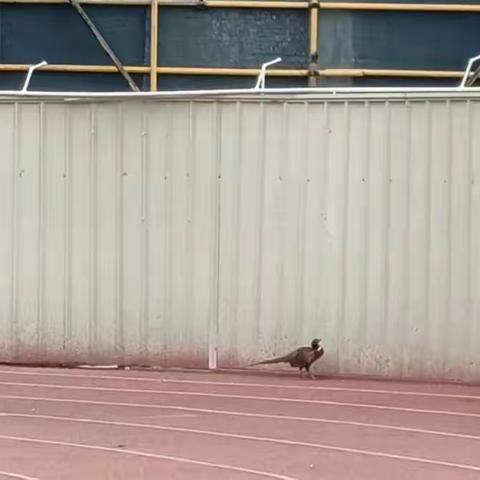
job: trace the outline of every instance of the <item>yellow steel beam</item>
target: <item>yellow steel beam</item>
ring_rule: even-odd
[[[319,2],[319,8],[327,10],[360,10],[383,11],[415,11],[438,12],[480,12],[480,4],[457,4],[453,3],[447,4],[403,3],[390,2],[386,3],[358,2]],[[310,6],[308,1],[272,0],[204,0],[201,4],[206,7],[229,8],[247,8],[306,9]],[[151,5],[152,0],[79,0],[79,3],[109,5]],[[69,0],[0,0],[0,3],[43,4],[59,4],[68,3]],[[197,2],[190,0],[156,0],[159,6],[165,6],[172,5],[179,6],[195,6]]]
[[[204,0],[203,4],[208,7],[221,8],[265,8],[288,9],[306,9],[309,5],[309,1],[298,1],[276,0]],[[168,4],[168,0],[158,0],[162,5]]]
[[[464,71],[442,70],[416,70],[392,69],[346,68],[330,68],[317,70],[318,75],[332,77],[360,77],[364,76],[379,77],[455,78],[461,78]],[[260,69],[250,68],[228,68],[206,67],[179,67],[157,66],[156,70],[157,74],[180,75],[205,75],[228,76],[253,76],[258,75]],[[82,65],[50,64],[39,68],[40,71],[83,73],[118,73],[116,67],[112,65]],[[267,76],[294,77],[304,77],[310,74],[309,69],[271,69],[266,72]],[[29,64],[0,64],[0,72],[23,72],[28,70]],[[151,66],[125,66],[126,70],[131,73],[144,74],[151,74]]]
[[[159,74],[182,75],[214,75],[237,76],[256,76],[260,71],[259,69],[251,68],[228,68],[206,67],[173,67],[164,66],[156,68]],[[268,76],[281,76],[285,77],[294,76],[298,77],[307,76],[309,72],[308,69],[271,69],[266,72]]]
[[[333,3],[327,2],[320,2],[320,8],[334,10],[361,10],[384,11],[417,11],[440,12],[480,12],[480,5],[468,4],[435,4],[413,3],[386,3],[344,2]]]
[[[331,68],[329,69],[323,69],[318,71],[319,75],[333,77],[362,77],[366,76],[373,77],[400,77],[433,78],[461,78],[465,72],[461,71],[441,70],[416,70],[394,69],[367,69],[359,68],[341,69]]]
[[[438,78],[457,78],[463,75],[463,71],[437,70],[420,70],[386,69],[341,68],[318,69],[318,74],[322,76],[352,77],[371,76],[423,77]],[[247,68],[190,67],[173,67],[163,66],[156,69],[158,74],[183,75],[253,76],[259,74],[259,69]],[[116,67],[109,65],[84,65],[50,64],[40,68],[41,71],[84,73],[117,73]],[[293,76],[301,77],[309,74],[309,69],[271,69],[266,72],[268,76],[282,76],[286,77]],[[29,65],[25,64],[0,64],[0,71],[10,72],[28,71]],[[129,73],[151,73],[151,66],[124,66]]]
[[[59,64],[49,64],[39,68],[38,71],[59,72],[86,73],[118,73],[117,68],[113,65],[81,65]],[[30,65],[24,64],[0,64],[0,71],[5,72],[20,72],[27,71]],[[125,66],[126,71],[130,73],[149,73],[150,69],[148,66]]]

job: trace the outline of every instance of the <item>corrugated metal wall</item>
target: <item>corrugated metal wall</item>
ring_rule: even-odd
[[[208,346],[218,346],[219,366],[239,366],[265,355],[279,354],[318,335],[323,339],[327,353],[318,370],[325,372],[363,373],[405,377],[480,379],[480,100],[368,100],[339,98],[335,101],[205,101],[90,103],[4,103],[0,105],[0,143],[2,147],[0,173],[0,360],[47,362],[138,362],[188,366],[208,366]]]
[[[215,318],[216,299],[217,227],[216,147],[212,129],[213,113],[210,105],[156,104],[151,108],[141,104],[109,104],[92,105],[32,104],[1,105],[0,217],[2,232],[0,237],[1,359],[20,361],[80,361],[99,362],[125,361],[207,365],[209,321]]]

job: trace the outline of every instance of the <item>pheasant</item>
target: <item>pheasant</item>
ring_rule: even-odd
[[[301,374],[303,374],[303,368],[310,375],[312,379],[316,377],[309,371],[312,364],[323,356],[325,350],[320,345],[321,339],[316,338],[312,340],[310,347],[305,346],[299,348],[284,356],[258,362],[248,365],[251,366],[281,363],[288,363],[293,367],[298,367]]]

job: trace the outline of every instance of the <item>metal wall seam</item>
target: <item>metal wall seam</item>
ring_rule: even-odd
[[[115,173],[116,177],[116,193],[115,225],[116,229],[115,238],[115,254],[116,258],[115,269],[115,288],[116,292],[115,309],[116,324],[115,333],[115,348],[119,363],[123,365],[125,352],[124,349],[123,300],[123,277],[124,273],[123,264],[123,250],[124,246],[123,233],[124,226],[123,189],[124,166],[123,131],[123,104],[118,104],[116,108],[116,169]]]
[[[150,312],[149,307],[149,300],[150,290],[148,281],[149,275],[149,227],[150,221],[148,197],[149,191],[149,185],[148,181],[149,175],[150,158],[148,146],[147,115],[146,107],[143,107],[141,113],[141,179],[141,217],[140,221],[141,233],[141,272],[140,276],[141,284],[140,315],[140,330],[139,335],[141,342],[141,348],[142,356],[148,359],[149,345],[148,339],[149,321]]]
[[[264,226],[265,204],[265,188],[266,166],[266,145],[265,141],[266,129],[266,120],[265,107],[262,103],[259,107],[259,124],[257,157],[258,163],[257,172],[258,178],[256,187],[257,193],[257,198],[259,202],[257,214],[255,219],[258,223],[257,242],[257,253],[256,263],[257,267],[256,286],[257,290],[255,308],[255,323],[253,331],[255,336],[261,344],[264,340],[264,333],[261,325],[262,307],[262,284],[264,253]],[[248,128],[248,120],[244,120],[243,124]],[[248,112],[245,108],[244,112]]]
[[[215,182],[216,186],[215,191],[216,217],[215,222],[216,226],[215,245],[215,287],[212,302],[215,306],[215,315],[210,315],[208,322],[209,326],[208,349],[209,349],[208,358],[208,369],[216,369],[218,365],[218,353],[219,345],[218,343],[220,315],[220,277],[221,245],[221,222],[222,212],[221,208],[222,204],[220,200],[221,196],[222,164],[221,166],[221,121],[219,105],[215,103],[212,106],[213,111],[212,132],[213,142],[215,150],[215,173],[217,177]]]
[[[65,129],[64,173],[65,186],[64,189],[64,233],[64,271],[63,275],[64,289],[64,328],[63,351],[66,352],[69,347],[72,336],[72,306],[71,297],[72,293],[71,284],[71,239],[72,199],[72,169],[71,162],[72,158],[71,153],[72,147],[71,140],[72,130],[70,109],[63,106]]]
[[[43,339],[45,333],[44,312],[45,276],[45,224],[45,209],[44,192],[48,187],[47,183],[48,175],[48,165],[45,161],[45,103],[39,104],[38,117],[39,143],[38,148],[39,152],[38,157],[38,201],[37,205],[38,211],[38,226],[37,255],[38,263],[36,267],[38,271],[37,297],[36,328],[36,348],[40,351],[44,348]]]
[[[10,337],[10,355],[6,358],[14,359],[17,351],[18,335],[17,300],[18,284],[18,213],[19,202],[18,193],[19,187],[17,177],[20,173],[19,152],[20,145],[19,132],[19,104],[15,102],[13,106],[12,151],[12,199],[11,222],[11,249],[12,253],[11,276],[11,305],[10,318],[5,320],[11,322]]]
[[[88,187],[89,195],[89,257],[89,305],[88,328],[88,333],[89,339],[88,350],[90,358],[95,358],[96,351],[97,329],[97,323],[98,319],[97,312],[97,281],[96,277],[97,261],[97,194],[97,168],[96,164],[97,158],[97,108],[95,104],[90,105],[90,128],[89,183]]]

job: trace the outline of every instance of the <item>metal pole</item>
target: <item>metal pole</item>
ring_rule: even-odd
[[[472,67],[475,62],[479,60],[480,60],[480,55],[477,55],[477,56],[470,58],[468,62],[467,67],[464,73],[461,84],[460,83],[460,88],[464,88],[466,86],[472,86],[480,75],[480,69],[477,69],[474,73],[470,79],[469,80],[469,75]]]
[[[273,65],[282,61],[282,57],[279,57],[263,64],[262,65],[257,80],[254,90],[261,90],[265,89],[265,81],[266,71],[269,66]]]
[[[35,65],[30,66],[28,70],[27,76],[22,89],[22,92],[26,92],[30,83],[31,78],[35,70],[44,66],[48,64],[45,60]]]

